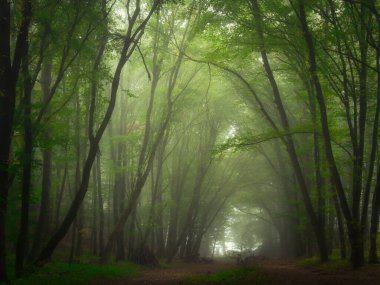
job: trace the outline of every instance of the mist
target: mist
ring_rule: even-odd
[[[138,284],[217,284],[203,279],[190,283],[181,277],[156,278],[154,269],[137,279],[127,272],[138,272],[140,267],[167,270],[166,276],[174,276],[184,268],[189,276],[244,269],[239,284],[277,284],[284,274],[296,284],[305,284],[298,280],[301,262],[325,269],[335,261],[348,270],[370,270],[378,277],[378,263],[380,191],[380,172],[378,148],[378,129],[380,110],[379,3],[372,1],[185,0],[181,1],[144,0],[16,1],[0,0],[0,278],[0,282],[15,284],[24,278],[31,283],[35,272],[76,271],[67,265],[89,266],[98,273],[78,284],[97,284],[119,265],[122,278]],[[30,284],[62,284],[48,278]],[[338,273],[323,283],[338,282],[342,277]],[[223,277],[219,284],[236,284]],[[286,267],[287,273],[276,273],[281,266]],[[255,270],[263,270],[264,282]],[[314,273],[307,272],[306,276],[315,279]],[[67,276],[67,285],[74,282]]]

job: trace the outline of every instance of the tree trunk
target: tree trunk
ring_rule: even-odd
[[[16,99],[16,85],[18,78],[20,68],[21,60],[27,52],[27,46],[28,36],[32,13],[32,0],[26,0],[22,2],[22,21],[18,33],[14,53],[13,66],[11,56],[11,2],[6,0],[0,0],[0,93],[0,151],[0,282],[8,282],[6,266],[6,221],[7,203],[9,186],[9,168],[10,162],[11,144],[13,133],[13,123]]]
[[[163,254],[164,246],[164,241],[162,225],[162,209],[156,209],[161,205],[162,193],[162,175],[164,160],[164,156],[167,143],[169,136],[167,131],[162,142],[159,147],[158,153],[156,161],[156,171],[154,172],[152,167],[151,175],[151,179],[152,183],[151,188],[151,206],[148,220],[149,220],[148,224],[152,224],[152,226],[149,226],[145,233],[144,238],[142,243],[144,248],[150,236],[151,238],[151,249],[154,253],[156,238],[159,245],[156,251],[161,255]],[[159,224],[162,227],[158,227]]]
[[[335,194],[333,198],[334,200],[334,204],[337,218],[338,224],[339,241],[340,247],[340,251],[341,259],[346,259],[346,240],[344,227],[344,223],[340,208],[338,199],[336,195]]]
[[[17,240],[16,259],[16,276],[21,277],[23,273],[25,256],[27,251],[29,231],[29,214],[30,198],[33,154],[32,141],[31,109],[32,99],[31,101],[32,86],[29,69],[29,62],[27,54],[23,57],[22,68],[24,87],[24,96],[23,101],[24,113],[23,111],[24,119],[24,148],[23,165],[22,188],[22,197],[21,214],[19,235]]]
[[[372,201],[372,210],[370,230],[370,240],[369,259],[369,263],[379,263],[377,252],[377,240],[379,219],[380,203],[380,165],[378,165],[378,170],[376,186],[374,190]],[[378,48],[376,55],[377,57],[376,62],[376,66],[378,70],[377,75],[377,99],[376,112],[374,126],[373,140],[375,140],[375,135],[377,143],[377,132],[380,109],[380,71],[379,73],[380,65],[380,51]],[[372,154],[377,151],[375,146],[375,149],[371,149],[374,151]],[[378,20],[378,24],[380,25],[380,20]]]
[[[182,253],[186,254],[186,240],[191,248],[193,230],[195,226],[195,221],[199,213],[198,212],[201,196],[201,190],[207,173],[209,169],[211,163],[210,150],[215,141],[217,135],[215,130],[212,126],[209,130],[208,125],[201,132],[200,137],[199,152],[200,156],[199,161],[197,168],[197,173],[195,179],[191,200],[188,208],[186,214],[185,220],[177,240],[171,248],[171,250],[168,255],[166,262],[169,263],[172,261],[181,245],[184,245],[183,251]]]
[[[120,175],[119,179],[120,179],[119,183],[118,194],[119,199],[117,205],[119,213],[123,212],[125,206],[126,180],[126,176],[127,174],[124,170]],[[123,229],[120,233],[117,239],[117,243],[116,258],[117,261],[125,261],[125,234]],[[119,143],[118,148],[118,159],[121,170],[125,165],[126,157],[125,144]],[[125,120],[123,107],[120,111],[120,134],[122,135],[126,133],[125,126]]]
[[[351,261],[354,268],[359,268],[364,264],[363,240],[360,222],[350,210],[340,176],[337,167],[332,149],[330,132],[328,122],[327,111],[322,89],[317,72],[317,68],[314,44],[313,39],[308,27],[304,5],[304,1],[300,0],[299,4],[300,18],[303,34],[308,48],[309,58],[309,64],[310,72],[315,89],[320,111],[320,117],[325,147],[326,157],[329,165],[333,183],[338,194],[343,213],[347,223],[351,247]],[[360,199],[359,201],[354,201],[354,203],[360,203]]]
[[[134,252],[135,252],[136,246],[135,246],[137,238],[136,237],[136,227],[137,211],[135,208],[134,210],[131,214],[131,217],[129,222],[128,233],[128,259],[131,259]]]
[[[35,229],[35,234],[33,242],[29,256],[29,260],[34,260],[38,253],[44,240],[48,235],[49,233],[51,213],[50,197],[51,183],[51,172],[52,156],[50,147],[46,146],[42,151],[43,160],[42,183],[41,201],[40,206],[39,215],[36,228]],[[43,98],[45,104],[48,99],[52,78],[52,66],[51,59],[47,59],[43,65],[42,69],[41,78],[41,86],[43,93],[44,97]],[[48,127],[44,130],[43,137],[44,135],[45,144],[48,145],[50,138],[50,133]]]
[[[71,241],[70,254],[68,259],[68,263],[70,264],[73,263],[75,254],[76,237],[77,235],[77,224],[76,219],[75,219],[72,225],[71,230],[72,230],[71,235]]]
[[[105,223],[104,214],[103,201],[102,190],[102,186],[100,158],[100,154],[98,153],[96,160],[96,165],[97,169],[96,174],[97,172],[97,188],[98,202],[99,230],[99,255],[101,255],[103,251],[104,243],[104,221]]]
[[[75,130],[75,150],[76,154],[75,159],[76,159],[75,180],[75,184],[74,182],[75,188],[73,189],[78,189],[80,184],[81,174],[82,151],[81,134],[81,105],[79,95],[78,93],[76,97],[75,107],[76,113],[74,126]],[[76,218],[75,226],[73,229],[76,233],[73,238],[74,258],[76,258],[76,261],[79,261],[80,255],[81,255],[82,239],[83,213],[84,211],[82,204],[78,210]]]
[[[55,217],[54,222],[55,220],[55,225],[58,225],[60,221],[60,212],[62,201],[63,196],[66,185],[66,181],[68,176],[68,165],[66,160],[62,181],[61,182],[61,183],[59,191],[57,193],[56,200]]]
[[[300,163],[297,154],[293,139],[290,135],[286,141],[286,145],[295,174],[302,194],[303,200],[308,216],[308,217],[317,240],[319,251],[321,261],[328,261],[328,251],[325,234],[325,230],[320,223],[313,207],[308,187],[304,177]],[[280,117],[282,126],[287,132],[290,128],[287,116],[275,78],[268,59],[264,40],[264,36],[261,16],[257,0],[252,0],[252,10],[255,21],[255,28],[258,35],[261,56],[263,61],[263,65],[271,85],[275,101]]]
[[[97,188],[97,167],[94,167],[93,170],[92,174],[93,178],[92,201],[92,231],[91,235],[92,247],[92,253],[95,257],[97,255],[98,249],[98,213],[97,209],[98,205]]]
[[[145,127],[143,141],[140,152],[135,181],[127,204],[120,216],[117,223],[109,237],[103,254],[101,258],[101,262],[106,262],[110,251],[114,242],[119,234],[122,232],[123,228],[129,217],[136,207],[139,198],[148,176],[151,171],[156,153],[166,133],[171,120],[173,109],[173,102],[172,100],[173,92],[178,76],[179,70],[181,66],[183,58],[183,54],[182,53],[178,56],[176,64],[172,70],[169,79],[169,86],[167,92],[167,112],[159,129],[154,139],[152,139],[153,134],[151,129],[152,115],[157,85],[159,80],[161,60],[158,60],[157,54],[158,34],[157,31],[155,39],[155,50],[153,58],[154,71],[151,86],[149,103],[145,119]],[[151,147],[149,148],[151,142]]]
[[[379,225],[380,200],[380,165],[378,168],[377,181],[375,191],[373,195],[372,206],[371,224],[370,231],[370,240],[369,259],[369,263],[378,263],[379,261],[377,253],[377,240]]]

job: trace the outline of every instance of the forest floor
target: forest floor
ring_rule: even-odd
[[[91,285],[149,285],[180,284],[184,285],[207,284],[233,285],[237,284],[262,285],[335,285],[343,284],[346,285],[371,285],[380,284],[380,266],[367,266],[361,270],[353,271],[346,267],[331,265],[301,265],[295,261],[281,260],[261,260],[256,262],[252,266],[244,267],[240,267],[230,262],[223,262],[219,261],[211,264],[177,264],[169,267],[144,269],[140,277],[130,280],[106,281],[98,281]]]
[[[302,266],[297,263],[298,262],[292,261],[266,260],[268,261],[263,261],[258,264],[259,268],[267,275],[271,278],[268,284],[301,285],[337,285],[341,284],[350,285],[372,285],[379,284],[380,276],[380,266],[367,266],[359,270],[352,270],[347,267],[335,267],[333,263],[329,266],[328,264],[320,266]]]
[[[238,266],[230,262],[219,261],[210,264],[194,263],[179,263],[167,266],[156,268],[147,268],[143,269],[140,276],[134,279],[125,281],[124,280],[112,281],[99,281],[90,285],[150,285],[179,284],[185,284],[185,281],[190,277],[206,276],[234,268],[238,268]]]

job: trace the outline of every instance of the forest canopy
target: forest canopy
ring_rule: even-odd
[[[43,265],[53,259],[79,263],[89,256],[102,263],[126,260],[140,264],[154,264],[179,258],[186,261],[225,255],[232,251],[247,252],[274,258],[291,258],[317,255],[323,263],[335,254],[349,260],[355,269],[367,263],[378,263],[380,192],[379,122],[380,108],[380,2],[373,0],[92,0],[0,0],[0,282],[7,282],[11,266],[20,278],[29,265]]]

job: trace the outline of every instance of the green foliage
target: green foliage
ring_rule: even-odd
[[[237,151],[246,148],[252,147],[258,144],[270,141],[274,139],[280,139],[285,138],[288,136],[293,136],[299,134],[312,134],[314,130],[313,126],[309,126],[305,125],[305,126],[294,127],[290,130],[286,131],[282,131],[270,130],[260,134],[253,134],[249,133],[240,135],[237,135],[227,139],[225,143],[219,145],[215,150],[216,154],[224,151],[229,150]]]
[[[138,95],[134,94],[130,89],[125,89],[127,90],[121,90],[125,92],[128,97],[133,98],[138,98]]]
[[[74,285],[87,284],[92,281],[99,280],[117,280],[123,278],[132,278],[138,276],[138,268],[134,265],[129,264],[117,265],[110,265],[104,266],[92,264],[78,264],[56,263],[51,263],[26,277],[10,282],[14,285]]]
[[[310,228],[284,142],[291,137],[295,143],[297,155],[309,189],[312,204],[325,215],[329,223],[334,223],[336,214],[331,201],[330,180],[319,123],[319,112],[310,81],[307,53],[297,13],[298,8],[287,1],[259,0],[265,47],[291,128],[284,130],[265,71],[250,0],[161,0],[159,12],[152,17],[143,38],[139,39],[139,51],[131,57],[121,75],[118,97],[111,124],[99,147],[101,183],[99,190],[108,230],[115,224],[112,217],[115,200],[126,199],[119,204],[127,203],[139,170],[147,165],[157,136],[171,102],[173,109],[169,124],[167,138],[154,159],[137,208],[136,223],[139,233],[126,233],[127,238],[145,236],[145,232],[171,224],[170,215],[177,215],[176,231],[180,232],[194,196],[198,199],[191,229],[194,236],[201,235],[215,213],[219,215],[205,236],[212,237],[206,246],[231,242],[242,248],[251,248],[266,241],[274,248],[286,233],[314,242],[308,233]],[[58,206],[57,195],[63,180],[63,169],[67,165],[68,173],[60,203],[60,221],[70,203],[75,189],[77,165],[81,168],[89,145],[89,109],[93,83],[97,86],[94,115],[94,130],[98,128],[108,106],[113,70],[117,63],[128,25],[126,1],[106,2],[100,0],[56,1],[40,0],[35,3],[30,41],[30,73],[37,72],[39,56],[51,64],[52,86],[64,67],[62,76],[45,116],[33,126],[35,152],[30,211],[31,241],[37,218],[41,189],[42,150],[51,150],[53,157],[51,202],[54,213]],[[351,190],[353,149],[348,125],[362,109],[359,105],[360,89],[359,67],[361,33],[357,26],[360,14],[348,1],[307,1],[308,24],[316,44],[318,72],[327,106],[328,120],[338,169],[347,193]],[[123,268],[77,265],[53,264],[13,284],[78,284],[96,279],[122,275]],[[12,152],[11,172],[15,177],[9,196],[7,228],[7,247],[13,248],[17,237],[20,214],[21,169],[23,164],[23,125],[22,102],[17,101]],[[258,269],[234,269],[209,276],[191,279],[189,284],[255,284],[262,279]],[[368,46],[368,68],[366,98],[368,102],[366,141],[370,142],[374,115],[376,111],[376,87],[375,50]],[[316,166],[313,160],[314,132],[318,132],[325,205],[318,205],[319,192],[316,183]],[[84,202],[83,227],[96,230],[99,204],[88,194]],[[36,118],[44,104],[40,78],[36,73],[37,83],[33,90],[32,117]],[[103,39],[107,44],[99,68],[94,71],[94,62]],[[365,141],[363,171],[366,176],[370,144]],[[153,90],[155,94],[151,119],[146,120],[149,101]],[[368,32],[374,35],[377,27],[369,17]],[[145,130],[150,130],[146,150],[142,151]],[[146,13],[154,0],[140,1]],[[313,259],[302,261],[307,266],[321,266]],[[335,269],[342,265],[338,259],[326,265]],[[153,215],[163,215],[161,223],[150,217],[150,207]],[[20,10],[14,16],[15,31],[20,20]],[[109,17],[104,19],[104,8],[111,9]],[[335,5],[336,20],[331,13],[330,5]],[[238,193],[224,205],[222,199]],[[94,189],[97,182],[91,179],[89,188]],[[152,84],[155,72],[158,78],[156,86]],[[151,82],[146,77],[147,70],[152,75]],[[218,205],[225,206],[219,214]],[[118,194],[119,180],[123,182]],[[178,67],[178,74],[171,72]]]

